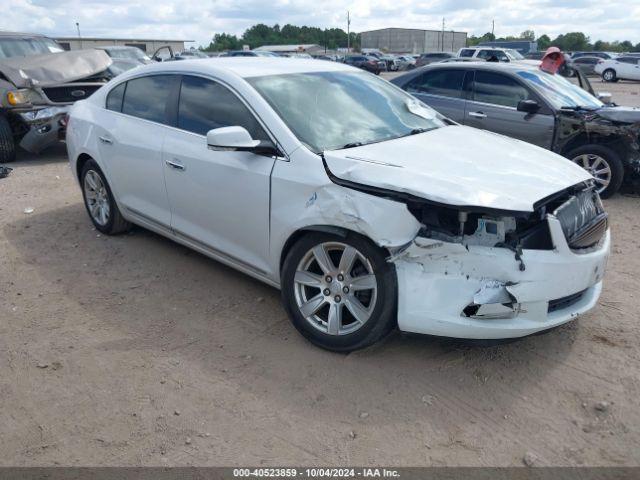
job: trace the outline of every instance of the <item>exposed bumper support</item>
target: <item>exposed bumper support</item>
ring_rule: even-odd
[[[548,220],[555,250],[524,250],[522,258],[527,267],[525,271],[520,270],[512,252],[507,249],[447,243],[418,237],[408,248],[391,260],[396,266],[398,278],[398,322],[401,330],[412,332],[453,337],[482,339],[520,337],[554,327],[570,320],[594,307],[601,292],[602,282],[610,247],[610,234],[608,230],[598,246],[584,253],[576,253],[569,248],[558,220],[549,215]],[[469,304],[489,307],[482,310],[464,313]],[[572,302],[552,302],[570,296]],[[549,301],[558,306],[550,308]]]

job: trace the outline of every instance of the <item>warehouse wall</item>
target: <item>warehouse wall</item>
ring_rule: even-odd
[[[466,46],[467,33],[463,32],[457,32],[445,31],[443,36],[443,31],[411,29],[391,28],[371,31],[361,33],[361,47],[377,49],[387,51],[393,53],[421,53],[431,51],[437,51],[456,52],[461,48]]]
[[[175,52],[180,52],[185,50],[185,42],[181,41],[148,40],[124,39],[91,39],[65,38],[58,38],[57,41],[66,49],[75,50],[92,48],[97,46],[128,45],[135,46],[144,50],[147,54],[152,55],[160,46],[170,45]]]

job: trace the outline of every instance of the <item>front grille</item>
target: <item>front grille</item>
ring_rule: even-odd
[[[87,84],[69,84],[62,86],[43,88],[43,92],[51,102],[58,103],[71,103],[88,98],[103,85]]]
[[[589,189],[572,196],[552,213],[559,221],[568,243],[571,248],[578,249],[591,247],[598,243],[607,230],[608,221],[598,194],[593,189]]]
[[[567,308],[573,305],[579,301],[583,296],[586,290],[557,299],[549,301],[548,306],[548,313],[550,313]]]

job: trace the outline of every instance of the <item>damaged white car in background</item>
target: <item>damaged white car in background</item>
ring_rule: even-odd
[[[89,215],[97,229],[111,235],[125,230],[133,223],[149,228],[281,289],[283,303],[295,327],[317,346],[346,352],[372,344],[396,327],[409,332],[479,339],[518,337],[553,328],[594,307],[600,294],[610,243],[607,217],[588,173],[568,160],[541,148],[491,133],[457,125],[385,81],[345,65],[305,60],[229,58],[150,65],[121,75],[86,101],[78,102],[71,111],[67,140],[72,171],[80,183]]]

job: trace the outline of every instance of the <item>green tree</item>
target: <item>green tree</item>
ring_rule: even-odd
[[[535,39],[535,32],[532,30],[524,30],[520,35],[520,39],[532,41],[536,40]]]
[[[543,51],[548,49],[551,45],[551,40],[549,36],[545,34],[544,34],[537,39],[538,49],[539,50]]]
[[[241,44],[236,36],[225,33],[215,34],[211,43],[202,50],[206,51],[217,51],[236,50],[241,48]]]

